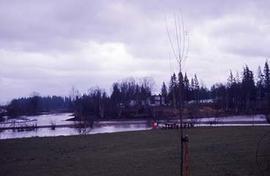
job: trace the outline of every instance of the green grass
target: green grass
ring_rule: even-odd
[[[0,176],[41,176],[45,175],[66,176],[133,176],[180,176],[180,168],[179,133],[175,130],[152,130],[150,131],[128,132],[109,134],[102,134],[83,136],[58,137],[3,140],[0,141]],[[230,175],[235,176],[262,175],[259,171],[256,164],[256,150],[258,141],[266,132],[270,132],[270,128],[264,127],[233,127],[227,128],[202,128],[192,129],[188,131],[190,137],[191,175],[196,176],[228,176]],[[270,133],[269,137],[262,141],[262,147],[259,153],[265,156],[269,156],[270,144]],[[263,164],[267,163],[268,157],[263,157],[259,160]],[[266,165],[267,172],[270,173],[270,167]]]

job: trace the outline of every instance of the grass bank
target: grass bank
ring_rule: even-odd
[[[139,176],[179,176],[180,155],[179,146],[179,133],[175,130],[154,130],[150,131],[128,132],[109,134],[102,134],[83,136],[37,138],[2,140],[0,142],[0,176],[41,176],[45,175],[66,176],[126,176],[130,175]],[[191,171],[191,175],[204,176],[251,175],[263,175],[259,171],[256,164],[256,150],[259,139],[267,132],[270,132],[270,128],[264,127],[229,127],[225,128],[202,128],[190,129],[188,132],[190,137]],[[270,136],[261,142],[263,147],[260,149],[259,154],[266,156],[270,154]],[[259,160],[264,166],[269,156]],[[268,172],[270,174],[270,168],[268,164]]]

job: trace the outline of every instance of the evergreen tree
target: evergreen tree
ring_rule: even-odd
[[[234,109],[236,101],[236,84],[235,79],[232,73],[232,71],[230,71],[229,78],[228,77],[227,87],[226,102],[226,109],[229,110]]]
[[[118,83],[114,83],[113,86],[113,90],[111,96],[112,103],[113,101],[115,104],[119,104],[121,101],[121,94],[120,90],[119,85]]]
[[[196,74],[194,75],[193,84],[194,98],[196,101],[198,103],[200,99],[200,97],[199,92],[200,94],[199,90],[200,88],[198,79]]]
[[[270,72],[268,62],[265,62],[264,69],[264,86],[266,90],[267,93],[269,93],[270,87]]]
[[[244,107],[246,111],[249,111],[253,109],[255,107],[251,105],[256,99],[256,90],[255,85],[254,78],[253,74],[251,70],[249,70],[248,66],[245,66],[244,69],[243,73],[242,86],[243,104]]]
[[[260,65],[258,68],[257,79],[256,85],[257,89],[257,96],[259,100],[262,100],[264,96],[264,92],[263,88],[264,82],[264,76],[261,70],[261,69]]]
[[[161,94],[163,98],[164,96],[165,100],[165,104],[167,104],[167,100],[168,94],[167,87],[165,83],[166,82],[163,82],[161,90]]]
[[[175,73],[171,76],[169,88],[169,97],[168,95],[170,103],[173,107],[176,107],[176,101],[177,91],[176,93],[177,89],[177,79]]]
[[[233,75],[231,69],[230,72],[228,80],[228,87],[230,87],[235,83],[235,79]]]
[[[264,92],[267,104],[268,107],[270,106],[270,72],[268,63],[266,60],[264,67]],[[267,108],[266,109],[269,113],[270,109],[269,108]]]
[[[185,73],[183,82],[183,86],[184,98],[183,96],[184,101],[189,101],[190,99],[190,85],[189,80],[186,73]]]
[[[178,86],[177,93],[178,91],[177,100],[177,105],[180,105],[180,103],[183,104],[184,96],[185,96],[184,93],[184,85],[183,78],[184,80],[183,75],[181,72],[179,72],[178,77]]]

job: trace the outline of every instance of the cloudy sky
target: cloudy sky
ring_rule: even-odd
[[[197,73],[200,80],[207,86],[217,82],[225,82],[231,68],[232,72],[241,71],[245,64],[249,65],[251,69],[256,70],[258,66],[263,64],[270,55],[270,20],[269,1],[227,0],[214,1],[208,0],[200,1],[190,0],[186,1],[182,0],[146,0],[127,1],[121,0],[90,0],[0,0],[0,102],[4,103],[15,97],[28,96],[34,91],[38,92],[42,95],[68,95],[73,85],[83,93],[89,88],[97,86],[104,88],[109,92],[111,84],[115,81],[130,77],[140,77],[149,76],[153,77],[156,83],[155,90],[158,91],[162,81],[168,82],[171,73],[177,70],[177,65],[173,56],[166,31],[166,25],[171,29],[170,20],[165,20],[176,14],[182,14],[189,37],[190,44],[188,57],[184,64],[184,69],[190,76]]]

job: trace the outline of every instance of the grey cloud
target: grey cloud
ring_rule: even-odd
[[[216,42],[225,52],[252,58],[261,57],[270,57],[270,52],[266,46],[270,46],[270,26],[266,25],[267,19],[265,18],[259,19],[254,16],[246,16],[244,15],[242,16],[229,17],[230,21],[228,21],[228,17],[222,21],[224,22],[216,26],[208,33],[214,38]]]
[[[126,43],[133,43],[137,44],[138,38],[142,41],[151,41],[155,43],[156,33],[165,32],[164,27],[158,27],[151,25],[157,21],[163,21],[164,15],[175,11],[181,9],[186,16],[188,22],[192,23],[198,19],[210,17],[215,17],[226,12],[224,9],[234,9],[238,3],[230,1],[190,1],[188,4],[186,1],[148,1],[144,2],[140,1],[81,1],[67,0],[63,1],[2,1],[0,12],[1,25],[0,30],[0,39],[6,41],[1,43],[3,48],[7,42],[11,46],[20,43],[23,49],[25,44],[27,49],[37,46],[35,49],[54,48],[60,49],[67,44],[66,39],[93,40],[104,42],[105,41],[122,41]],[[222,8],[219,7],[222,2]]]
[[[90,1],[84,0],[42,0],[38,1],[34,0],[23,1],[19,0],[1,0],[0,6],[0,98],[7,100],[13,97],[29,95],[33,91],[39,91],[45,94],[67,94],[71,86],[74,85],[83,90],[96,85],[104,87],[108,90],[112,82],[127,76],[153,76],[158,84],[166,80],[173,71],[177,71],[176,63],[172,61],[173,69],[169,66],[169,58],[171,53],[165,27],[165,16],[180,10],[184,17],[187,28],[190,33],[191,44],[190,49],[190,55],[185,67],[186,71],[191,75],[197,73],[209,85],[215,82],[224,81],[230,68],[240,70],[243,65],[251,63],[255,65],[261,64],[263,58],[270,55],[268,47],[270,43],[269,28],[269,1],[240,0],[236,1],[212,0],[198,1],[172,0],[165,1],[157,0],[137,1],[115,0],[111,1],[99,0]]]

